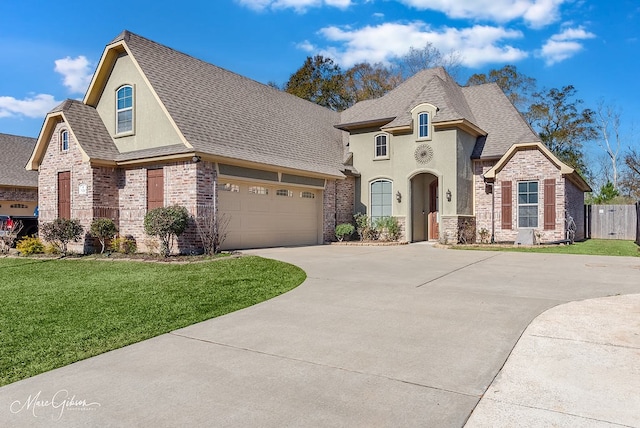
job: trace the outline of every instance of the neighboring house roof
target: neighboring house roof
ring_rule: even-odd
[[[338,128],[347,130],[352,127],[361,127],[370,124],[382,124],[381,129],[389,129],[412,126],[411,110],[419,104],[428,103],[438,107],[436,115],[431,121],[435,124],[462,121],[481,131],[472,158],[494,158],[502,156],[512,144],[539,141],[538,137],[513,105],[495,83],[466,87],[459,86],[446,72],[442,67],[421,71],[378,99],[360,102],[341,113],[341,121]]]
[[[589,192],[593,190],[577,171],[561,161],[543,144],[540,142],[534,142],[532,143],[520,143],[512,145],[493,167],[484,174],[484,178],[490,180],[495,180],[496,174],[500,172],[508,163],[509,161],[518,151],[523,150],[537,149],[555,165],[559,169],[561,174],[566,177],[576,185],[582,192]]]
[[[0,133],[0,186],[15,187],[28,187],[37,188],[38,184],[38,173],[35,171],[27,171],[25,167],[34,148],[37,140],[34,138],[18,136]]]
[[[340,131],[333,127],[340,120],[338,113],[192,57],[132,33],[125,31],[107,47],[107,51],[118,43],[124,44],[155,92],[186,141],[198,153],[336,176],[342,176],[341,169],[345,151]],[[129,152],[115,156],[116,160],[134,159],[145,154],[141,152]],[[102,91],[95,84],[95,77],[89,91]],[[94,96],[88,93],[84,101],[90,103]],[[175,146],[179,150],[189,150]]]

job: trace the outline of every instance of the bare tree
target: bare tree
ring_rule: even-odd
[[[223,213],[219,213],[214,206],[208,206],[199,210],[198,216],[194,219],[199,237],[203,245],[205,254],[210,255],[214,255],[220,252],[220,249],[226,238],[227,234],[227,229],[230,218]]]
[[[450,75],[455,78],[459,72],[462,61],[460,54],[454,51],[444,54],[429,41],[422,48],[416,48],[411,46],[408,52],[399,58],[397,64],[401,71],[402,75],[406,78],[417,73],[422,70],[440,66],[445,68]]]
[[[595,116],[596,128],[598,135],[596,139],[597,144],[604,150],[610,161],[612,170],[612,183],[615,189],[619,188],[618,181],[619,177],[618,164],[618,158],[621,146],[620,125],[620,112],[615,106],[609,105],[605,105],[604,101],[600,100],[597,105],[597,108]]]

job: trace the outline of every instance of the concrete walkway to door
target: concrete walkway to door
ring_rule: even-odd
[[[294,426],[404,426],[462,427],[499,372],[529,323],[548,309],[570,301],[622,294],[640,293],[640,259],[442,250],[423,244],[390,247],[323,246],[258,250],[245,252],[295,263],[306,271],[309,277],[300,287],[267,302],[0,388],[0,426],[249,426],[273,427]],[[28,399],[51,400],[57,393],[81,404],[62,408],[51,405],[27,406]],[[478,413],[475,426],[482,426],[483,415]]]

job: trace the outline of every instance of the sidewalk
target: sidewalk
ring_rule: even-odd
[[[524,332],[501,371],[483,397],[467,422],[466,427],[547,426],[561,427],[570,426],[592,427],[613,426],[640,427],[640,295],[634,294],[573,302],[555,307],[538,316]]]

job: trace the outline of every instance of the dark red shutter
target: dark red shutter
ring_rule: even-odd
[[[554,230],[556,226],[556,203],[555,205],[556,197],[555,191],[556,183],[556,179],[544,179],[544,230]]]
[[[71,201],[70,171],[58,173],[58,218],[71,219],[71,208],[70,210]]]
[[[501,181],[501,195],[502,203],[501,201],[502,215],[501,228],[507,230],[512,229],[512,181]]]
[[[150,210],[164,206],[164,190],[163,169],[151,169],[147,171],[147,209]]]

